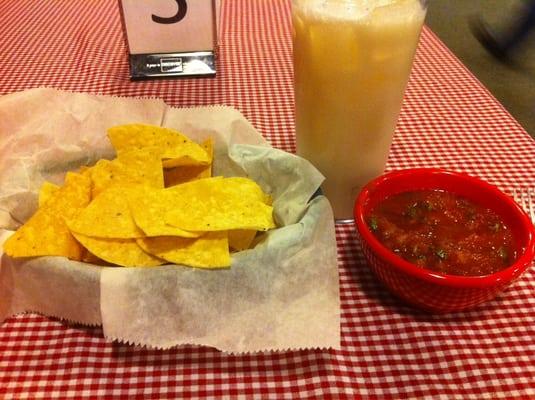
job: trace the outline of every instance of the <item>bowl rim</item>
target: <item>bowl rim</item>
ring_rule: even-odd
[[[493,185],[480,178],[464,173],[442,168],[431,168],[409,168],[390,171],[378,177],[366,184],[357,197],[354,209],[354,218],[357,229],[361,237],[379,257],[400,271],[415,278],[443,286],[458,288],[475,288],[492,287],[510,281],[518,276],[530,266],[535,256],[535,228],[526,212],[509,196]],[[419,267],[400,257],[384,246],[375,236],[369,228],[365,220],[364,207],[372,191],[381,185],[385,185],[394,180],[405,179],[416,174],[425,175],[448,175],[464,183],[476,184],[492,192],[508,205],[518,217],[522,227],[522,233],[527,240],[527,244],[523,252],[511,266],[491,274],[478,276],[464,276],[439,273],[426,268]]]

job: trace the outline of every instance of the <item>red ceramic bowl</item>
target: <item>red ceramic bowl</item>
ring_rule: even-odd
[[[495,297],[523,273],[532,264],[535,253],[535,229],[528,215],[507,195],[494,186],[479,179],[466,174],[431,168],[397,170],[381,176],[364,187],[357,199],[354,211],[355,222],[364,254],[369,264],[377,276],[393,293],[415,306],[432,312],[443,313],[461,311],[478,305]],[[512,230],[519,256],[513,265],[490,275],[469,277],[443,274],[419,267],[401,258],[381,244],[368,227],[365,218],[373,207],[388,196],[402,192],[427,189],[437,189],[447,191],[467,198],[496,212]]]

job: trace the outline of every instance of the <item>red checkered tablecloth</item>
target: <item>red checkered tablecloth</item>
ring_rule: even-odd
[[[386,292],[371,274],[355,241],[354,226],[337,226],[341,296],[342,351],[308,350],[234,356],[210,348],[190,346],[164,351],[149,350],[105,341],[100,328],[79,326],[32,314],[16,316],[0,324],[0,397],[7,399],[38,398],[247,398],[270,399],[301,398],[403,398],[458,399],[535,398],[535,269],[531,269],[501,297],[470,312],[445,316],[430,316],[407,307]],[[100,94],[161,98],[173,106],[225,104],[237,107],[274,146],[291,152],[295,149],[292,81],[290,0],[223,0],[218,78],[130,82],[125,44],[116,0],[69,1],[1,0],[0,5],[0,95],[40,86]],[[535,184],[535,142],[429,30],[424,30],[387,168],[442,166],[475,174],[508,190]]]

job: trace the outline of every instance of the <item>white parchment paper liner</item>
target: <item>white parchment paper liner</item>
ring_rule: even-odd
[[[44,257],[14,260],[3,254],[0,266],[0,320],[18,313],[29,311],[90,325],[102,325],[105,337],[134,344],[162,348],[191,344],[212,346],[227,352],[251,352],[311,348],[340,348],[340,312],[335,233],[331,208],[324,196],[313,197],[323,178],[306,160],[270,147],[249,122],[235,109],[220,106],[184,109],[171,108],[158,100],[98,96],[41,88],[7,95],[0,98],[0,242],[33,213],[37,205],[37,192],[44,179],[60,184],[66,171],[91,163],[102,157],[113,158],[113,152],[105,135],[107,127],[118,124],[140,122],[172,127],[199,141],[207,137],[214,137],[216,158],[213,174],[227,176],[248,175],[273,196],[275,219],[280,227],[261,235],[254,249],[234,254],[231,269],[210,271],[171,265],[147,269],[101,267],[54,257]]]

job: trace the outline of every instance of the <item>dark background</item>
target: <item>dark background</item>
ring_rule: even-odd
[[[430,0],[426,23],[452,51],[492,93],[527,131],[535,139],[535,35],[531,35],[520,47],[515,55],[514,65],[505,65],[497,61],[485,51],[472,35],[469,26],[469,19],[478,16],[487,22],[491,28],[498,32],[506,31],[508,27],[522,10],[522,5],[525,0]]]

